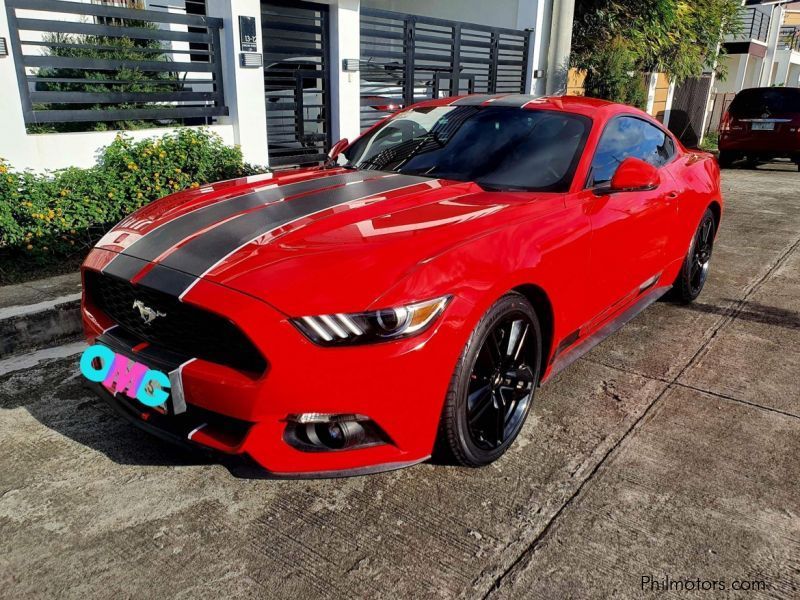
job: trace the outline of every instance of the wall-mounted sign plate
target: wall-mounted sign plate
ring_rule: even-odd
[[[239,26],[240,48],[241,52],[257,52],[257,43],[256,22],[255,17],[239,16]]]
[[[258,53],[246,52],[242,52],[240,55],[240,65],[245,68],[255,68],[263,66],[263,61],[262,54]]]

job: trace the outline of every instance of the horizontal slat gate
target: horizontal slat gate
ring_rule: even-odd
[[[273,2],[261,3],[264,47],[264,76],[267,116],[268,145],[270,165],[277,166],[314,163],[323,160],[330,145],[329,132],[328,77],[328,6],[302,2]]]
[[[491,27],[399,13],[362,7],[360,28],[361,44],[361,127],[367,128],[400,107],[431,98],[470,93],[524,93],[525,87],[529,44],[531,32]]]
[[[221,19],[205,17],[205,4],[192,0],[185,0],[185,13],[170,12],[59,0],[6,0],[11,46],[15,59],[19,88],[25,121],[28,126],[55,127],[61,131],[95,129],[98,123],[116,122],[105,126],[113,128],[137,127],[146,123],[208,123],[212,117],[228,114],[222,82],[219,31],[222,25]]]

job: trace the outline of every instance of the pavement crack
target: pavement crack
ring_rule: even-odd
[[[488,591],[482,596],[483,600],[488,600],[500,589],[506,579],[524,564],[528,563],[561,517],[577,500],[583,491],[605,465],[609,459],[642,425],[655,410],[660,401],[674,388],[680,386],[689,387],[677,382],[703,355],[711,343],[723,329],[733,322],[746,306],[747,302],[770,277],[777,270],[787,261],[789,256],[800,246],[800,236],[784,248],[776,260],[774,260],[760,277],[746,286],[743,296],[730,307],[730,312],[724,315],[714,324],[698,349],[686,362],[674,377],[666,381],[664,387],[642,413],[617,441],[607,451],[569,497],[559,508],[540,532],[502,573],[497,576]],[[730,398],[732,400],[748,404],[752,403]],[[754,405],[767,410],[778,410]],[[793,415],[786,413],[788,417]]]
[[[590,363],[617,371],[623,373],[653,381],[657,381],[668,384],[670,380],[665,378],[653,375],[649,375],[623,366],[606,363],[591,357],[587,355],[581,359]]]
[[[718,392],[713,391],[706,389],[681,382],[676,382],[675,386],[681,387],[702,393],[711,396],[729,401],[745,405],[792,418],[800,419],[800,415],[760,404]]]

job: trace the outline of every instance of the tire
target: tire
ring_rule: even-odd
[[[442,413],[436,447],[437,456],[464,466],[473,467],[485,466],[502,456],[514,441],[524,423],[533,401],[540,374],[541,341],[541,328],[535,310],[522,294],[512,292],[503,296],[487,311],[473,331],[460,356],[452,377]]]
[[[725,169],[730,168],[733,164],[737,157],[733,152],[729,151],[719,151],[718,162],[720,168]]]
[[[673,285],[672,294],[673,300],[685,304],[693,302],[701,293],[707,278],[716,230],[716,225],[712,211],[708,208],[703,215],[698,226],[680,271]]]

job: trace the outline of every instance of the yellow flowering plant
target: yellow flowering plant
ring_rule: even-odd
[[[9,162],[0,158],[0,284],[24,278],[36,278],[38,267],[62,263],[74,265],[107,229],[136,209],[166,194],[194,188],[207,183],[265,171],[243,162],[240,148],[226,146],[218,135],[201,128],[180,128],[158,139],[133,140],[122,133],[101,152],[98,164],[90,169],[73,168],[41,174],[13,169]]]

